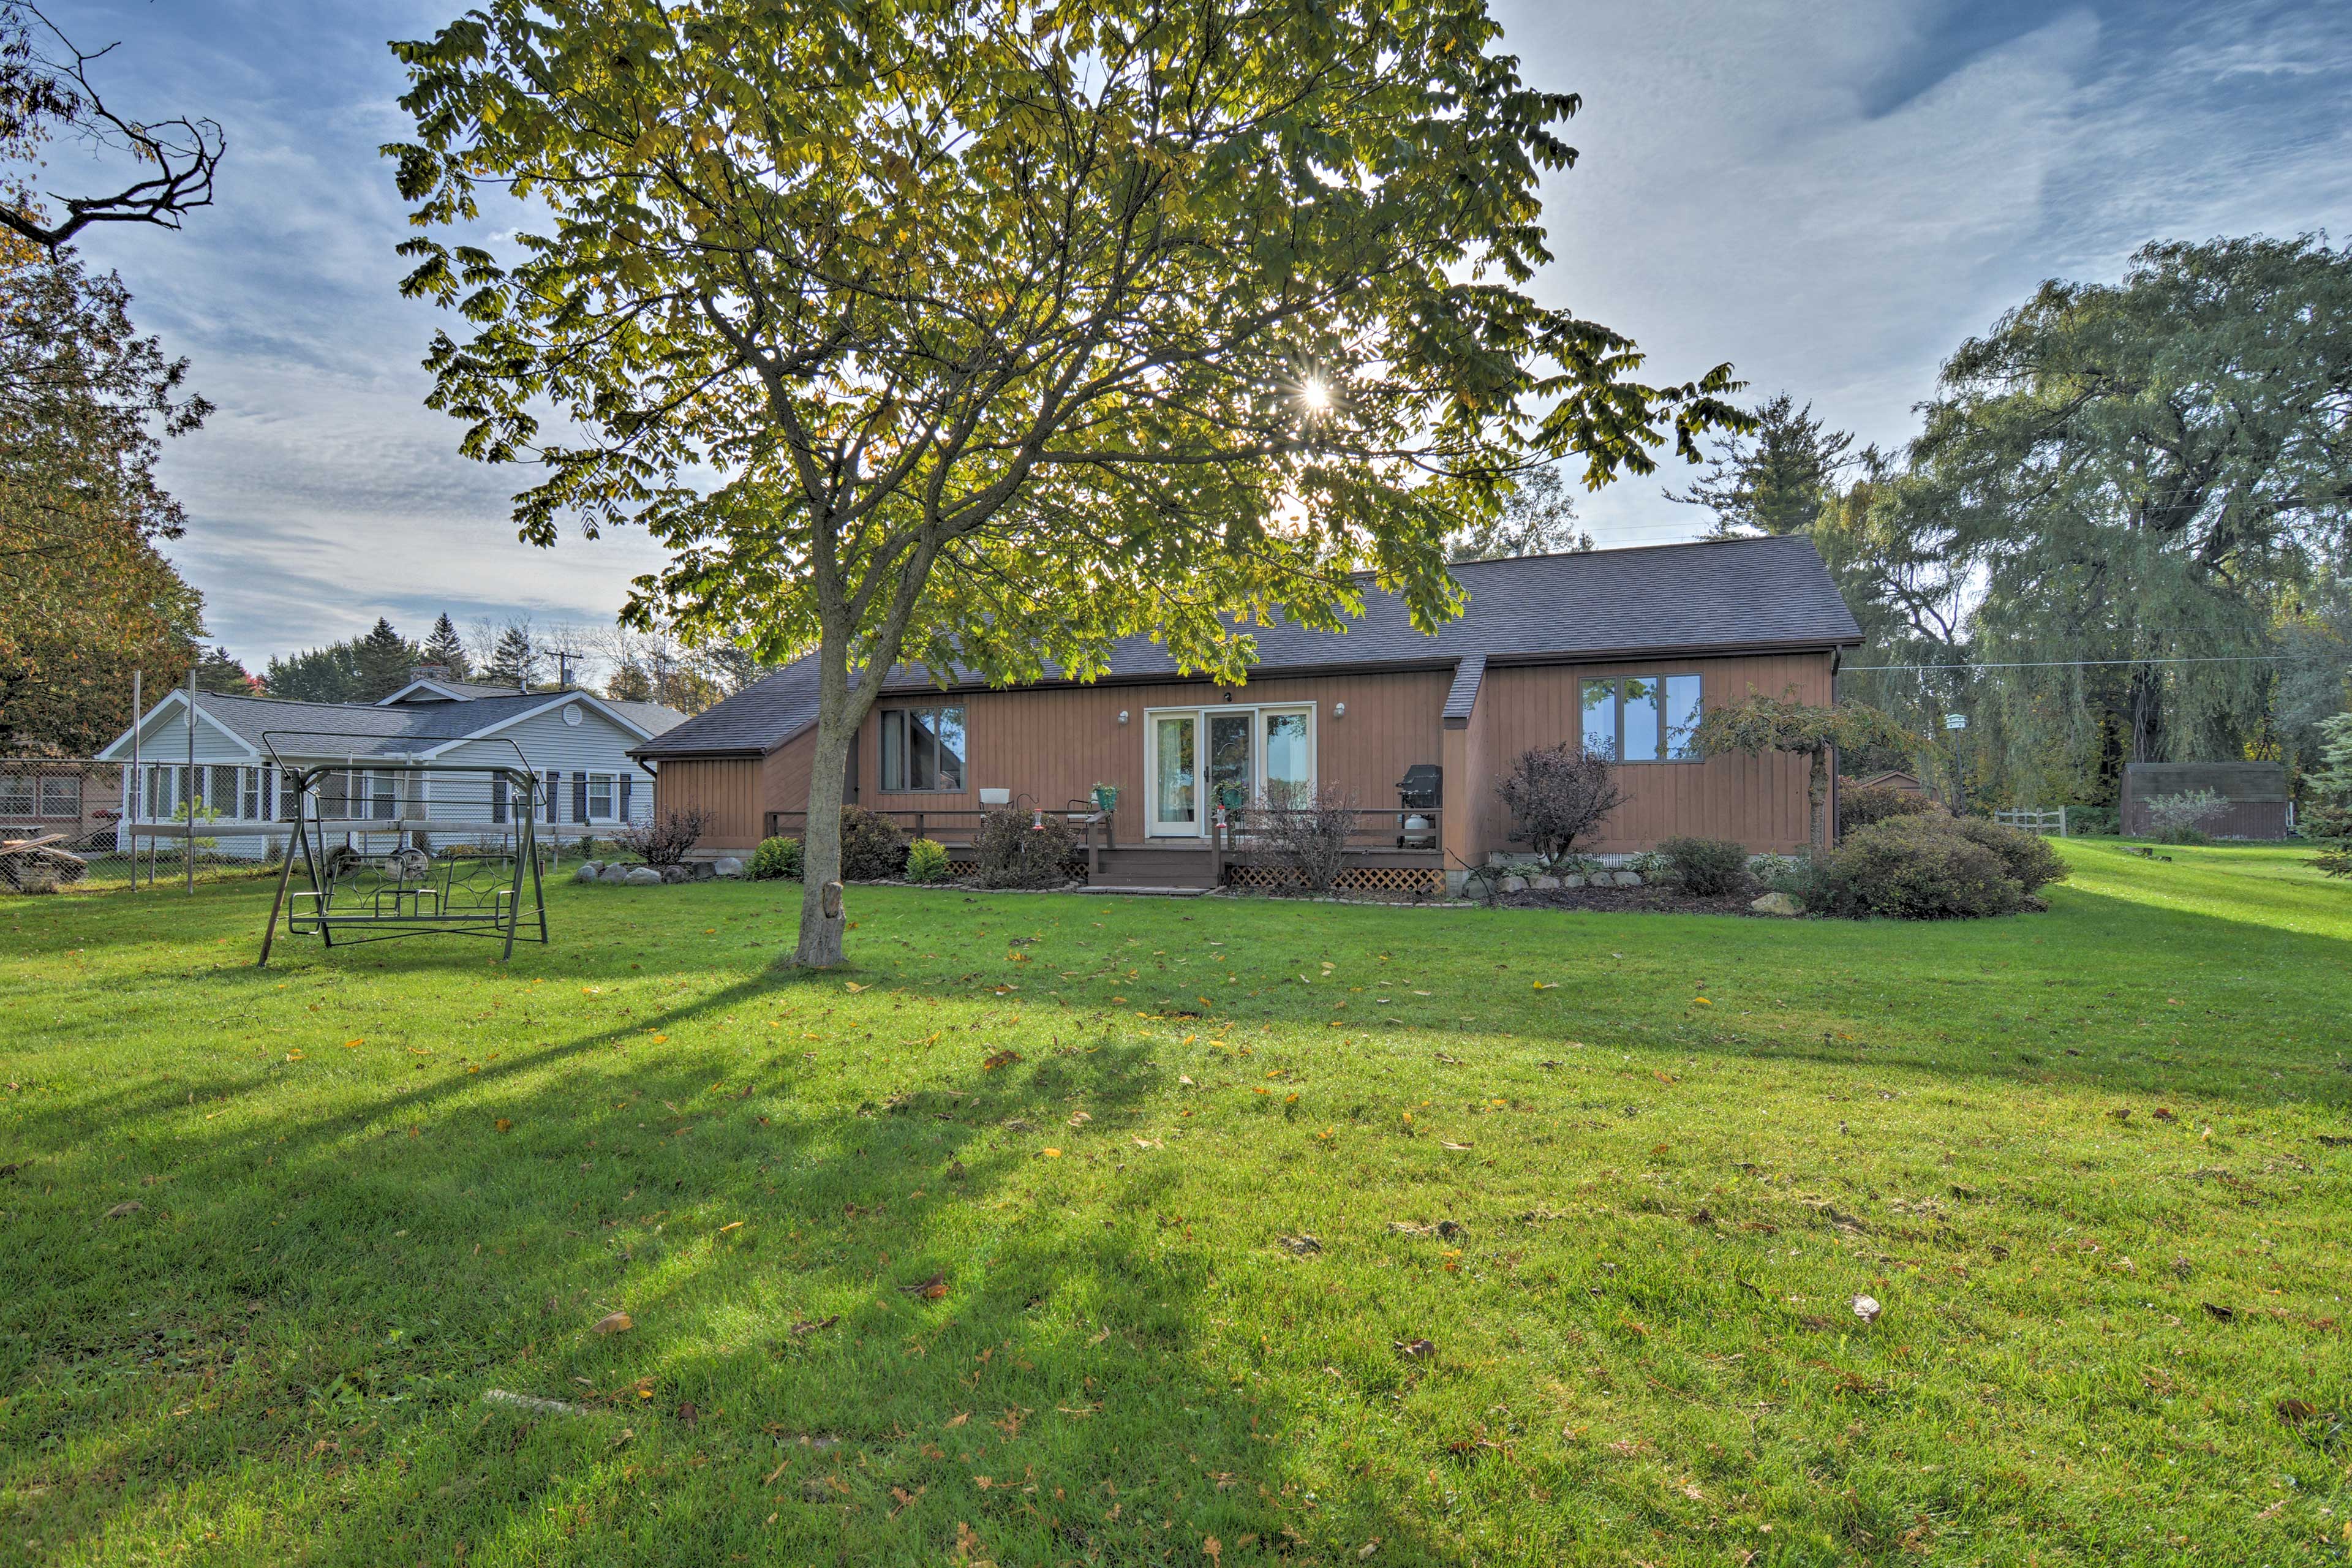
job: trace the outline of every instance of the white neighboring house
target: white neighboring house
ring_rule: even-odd
[[[533,809],[541,840],[609,835],[625,823],[647,823],[653,811],[652,774],[628,752],[685,721],[685,714],[656,703],[617,701],[578,689],[525,692],[450,679],[421,670],[407,686],[373,704],[327,704],[200,692],[195,695],[194,769],[189,766],[188,691],[177,687],[142,717],[137,730],[140,769],[123,771],[125,839],[131,823],[184,821],[190,804],[218,854],[262,856],[285,832],[238,836],[238,826],[281,824],[296,815],[291,773],[276,777],[272,761],[307,765],[347,763],[320,782],[320,816],[337,818],[461,817],[497,831],[519,810]],[[504,780],[455,773],[436,777],[432,763],[518,765],[518,752],[543,785],[533,806],[513,798]],[[131,763],[132,736],[128,731],[99,753],[100,761]],[[414,769],[370,769],[370,760],[424,764],[421,783]],[[421,790],[421,801],[398,798]]]

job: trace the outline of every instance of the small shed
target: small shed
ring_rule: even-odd
[[[2121,810],[2121,831],[2126,837],[2144,837],[2151,831],[2147,802],[2153,798],[2210,790],[2228,803],[2227,809],[2205,828],[2215,838],[2273,840],[2286,838],[2289,827],[2289,794],[2284,763],[2256,762],[2213,762],[2208,763],[2133,763],[2126,766]]]
[[[1888,787],[1914,796],[1926,796],[1929,792],[1920,779],[1909,772],[1898,770],[1890,770],[1859,781],[1860,787]]]

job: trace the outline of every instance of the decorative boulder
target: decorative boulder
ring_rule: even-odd
[[[665,880],[660,871],[649,867],[638,867],[631,869],[620,879],[630,885],[659,885]]]
[[[712,875],[720,879],[741,879],[745,874],[745,865],[740,858],[726,857],[716,860],[711,867]]]
[[[581,869],[585,872],[592,872],[601,874],[604,868],[605,863],[593,858],[583,861]]]
[[[1585,875],[1571,873],[1560,879],[1560,885],[1567,889],[1580,889],[1586,887],[1589,879]]]
[[[574,874],[574,880],[582,882],[593,882],[600,879],[600,868],[595,862],[590,862],[580,867]]]
[[[660,868],[656,874],[662,882],[675,884],[687,882],[691,879],[692,874],[688,868],[681,864],[673,864]]]
[[[1786,917],[1801,916],[1805,908],[1799,900],[1788,893],[1774,891],[1764,894],[1751,902],[1750,910],[1763,914]]]
[[[1639,873],[1629,870],[1620,870],[1613,873],[1613,880],[1616,886],[1625,887],[1641,886],[1643,879]]]
[[[1539,875],[1530,879],[1530,886],[1537,890],[1557,890],[1561,885],[1561,880],[1559,877],[1549,875]]]
[[[1506,893],[1516,893],[1526,890],[1528,883],[1526,879],[1516,875],[1506,877],[1501,883],[1501,890]]]

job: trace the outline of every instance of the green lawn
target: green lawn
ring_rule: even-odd
[[[2342,1562],[2352,1536],[2347,1289],[2352,1289],[2352,894],[2280,849],[2177,849],[2168,864],[2077,843],[2049,915],[1935,926],[852,890],[854,974],[782,977],[797,887],[557,888],[549,949],[425,941],[253,960],[265,885],[0,902],[0,1562],[142,1563],[1665,1563]]]

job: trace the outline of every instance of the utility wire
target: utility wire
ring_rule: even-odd
[[[2048,668],[2126,667],[2154,664],[2197,664],[2217,662],[2274,662],[2286,656],[2279,655],[2255,656],[2159,657],[2141,658],[2049,661],[1865,666],[1841,665],[1839,672],[2006,669]]]

